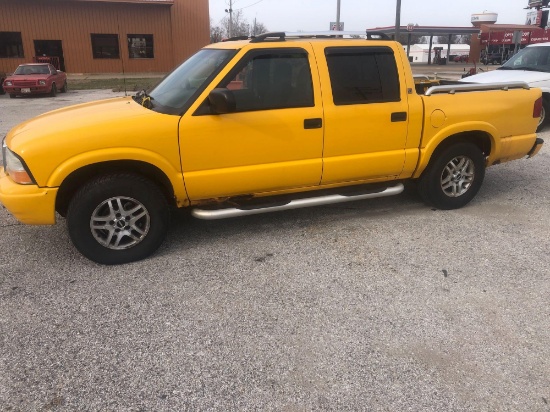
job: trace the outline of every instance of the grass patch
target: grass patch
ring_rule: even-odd
[[[107,78],[105,79],[71,79],[68,81],[69,89],[74,90],[108,89],[117,92],[125,91],[132,92],[144,89],[149,90],[158,83],[162,78],[134,78],[123,80],[125,79],[111,78]]]

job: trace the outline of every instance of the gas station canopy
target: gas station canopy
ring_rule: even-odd
[[[433,36],[448,36],[449,40],[447,55],[448,60],[450,57],[450,40],[452,35],[465,35],[480,34],[480,28],[476,27],[427,26],[409,25],[407,26],[400,26],[399,30],[400,34],[408,34],[407,45],[407,57],[410,53],[411,39],[412,35],[430,36],[428,58],[428,64],[431,64],[431,55],[433,39]],[[396,28],[395,26],[391,26],[387,27],[379,27],[366,30],[368,31],[377,31],[394,37]]]

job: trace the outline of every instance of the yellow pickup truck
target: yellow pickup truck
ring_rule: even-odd
[[[154,252],[166,236],[172,207],[190,208],[196,218],[215,219],[400,194],[405,179],[417,179],[419,193],[426,202],[442,210],[464,207],[478,192],[487,166],[515,159],[534,156],[544,143],[535,134],[542,106],[541,91],[520,83],[492,84],[449,84],[430,87],[418,94],[408,60],[401,45],[370,32],[365,39],[345,38],[344,33],[269,33],[250,39],[210,44],[183,63],[150,92],[55,110],[14,127],[6,136],[2,146],[4,167],[0,171],[0,201],[19,221],[30,224],[55,224],[56,212],[66,220],[72,243],[89,259],[107,265],[139,260]]]

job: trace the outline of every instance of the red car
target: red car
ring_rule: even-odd
[[[18,66],[14,73],[3,81],[3,90],[10,95],[10,99],[19,95],[42,94],[48,94],[54,98],[58,91],[67,92],[67,77],[65,73],[56,69],[53,65],[45,63],[31,63]]]

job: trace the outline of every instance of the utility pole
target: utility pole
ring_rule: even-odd
[[[232,8],[233,0],[229,0],[229,9],[225,9],[225,13],[229,13],[229,20],[228,37],[230,38],[234,36],[232,36],[233,28],[232,16],[233,10]]]
[[[398,41],[399,41],[400,30],[400,26],[401,6],[401,0],[397,0],[396,8],[396,12],[395,31],[395,40]]]
[[[340,31],[340,12],[341,0],[337,0],[337,7],[336,24],[336,30],[339,31]]]

